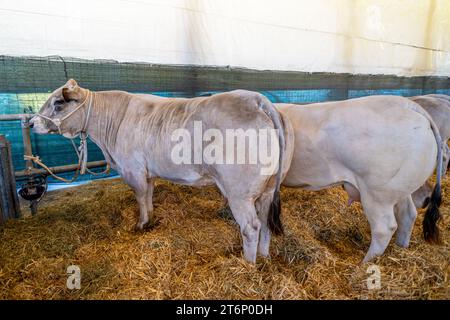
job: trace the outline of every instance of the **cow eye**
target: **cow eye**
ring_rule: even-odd
[[[55,110],[56,111],[58,112],[62,110],[64,106],[64,102],[66,101],[63,100],[57,100],[54,102]]]

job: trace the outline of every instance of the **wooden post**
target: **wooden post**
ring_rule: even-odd
[[[22,132],[24,151],[24,155],[28,156],[32,156],[32,146],[31,141],[30,128],[29,123],[27,118],[22,118],[21,122]],[[39,203],[35,200],[31,200],[33,201],[30,201],[30,206],[31,214],[34,215],[37,213],[37,203]],[[33,161],[31,160],[26,160],[25,163],[25,171],[30,173],[33,168]],[[32,179],[31,173],[28,179]]]
[[[24,155],[28,156],[32,156],[32,148],[30,132],[30,128],[29,123],[27,119],[22,119],[21,124],[22,129],[22,133],[24,149]],[[33,167],[33,161],[31,160],[26,160],[25,170],[31,170]]]
[[[12,164],[11,146],[4,135],[0,135],[0,224],[5,223],[8,219],[20,217],[20,207],[16,187],[13,165]]]

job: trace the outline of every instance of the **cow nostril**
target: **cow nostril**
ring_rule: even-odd
[[[32,128],[34,127],[34,123],[33,122],[29,122],[29,127]]]
[[[427,197],[427,199],[426,197],[423,203],[422,208],[422,209],[426,208],[429,204],[431,199],[429,198],[431,197]]]

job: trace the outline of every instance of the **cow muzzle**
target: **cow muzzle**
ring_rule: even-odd
[[[30,128],[32,128],[34,133],[41,134],[47,134],[51,132],[50,128],[48,128],[46,124],[40,117],[36,116],[34,116],[34,117],[30,119],[28,123]]]

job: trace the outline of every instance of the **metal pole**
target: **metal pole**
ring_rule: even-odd
[[[24,155],[31,156],[32,156],[32,148],[30,132],[30,128],[28,120],[24,119],[22,119],[21,124],[23,141],[24,149]],[[26,160],[25,170],[29,170],[33,168],[33,161],[31,160]]]
[[[22,134],[24,150],[24,155],[31,156],[32,156],[32,148],[29,123],[27,118],[22,118],[21,122]],[[37,203],[39,203],[35,200],[31,200],[33,201],[30,201],[30,209],[33,216],[37,213]],[[25,163],[25,171],[26,171],[30,172],[33,167],[33,161],[31,160],[26,160]],[[29,174],[29,180],[31,183],[32,179],[32,175],[30,174]]]
[[[0,121],[9,121],[18,120],[29,119],[35,115],[32,114],[4,114],[0,115]]]

